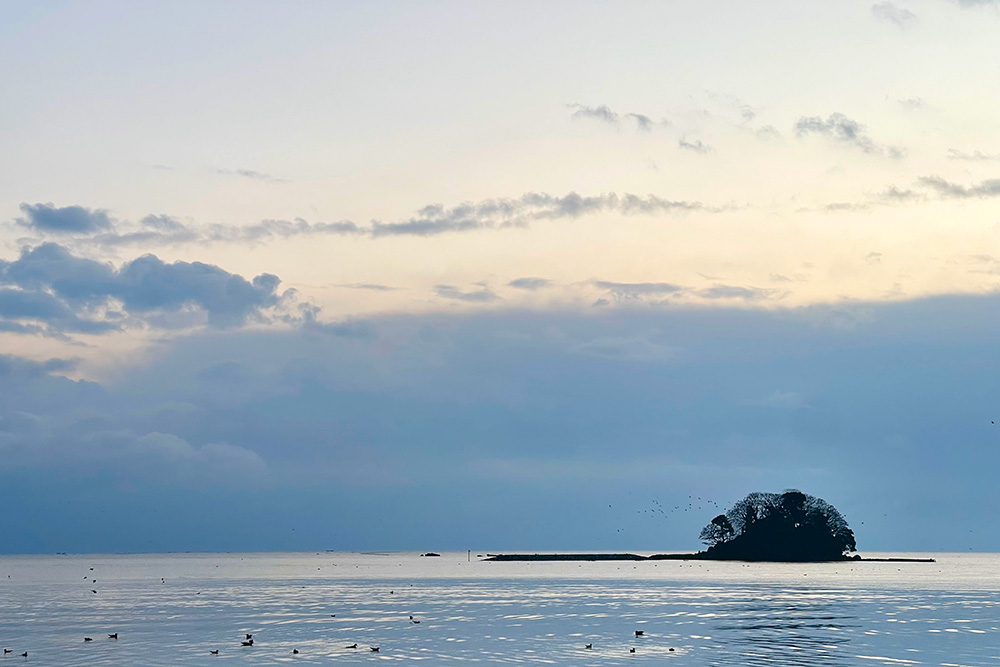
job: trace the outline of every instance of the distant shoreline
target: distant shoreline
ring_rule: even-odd
[[[681,554],[657,554],[646,556],[628,553],[614,554],[587,554],[583,553],[561,554],[557,553],[535,554],[491,554],[483,560],[489,561],[510,562],[584,561],[641,561],[680,560],[756,562],[799,562],[803,563],[836,562],[909,562],[930,563],[937,562],[932,558],[878,558],[846,557],[842,559],[818,561],[798,561],[735,559],[718,558],[708,555],[704,552]]]

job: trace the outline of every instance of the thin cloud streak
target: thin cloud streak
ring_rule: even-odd
[[[635,112],[630,112],[619,114],[606,105],[592,106],[576,103],[565,105],[573,111],[570,118],[594,120],[615,127],[620,127],[626,121],[634,126],[636,131],[644,133],[649,132],[658,125],[670,126],[670,122],[666,120],[655,121],[648,115]]]
[[[867,154],[877,154],[896,159],[903,157],[906,153],[901,147],[887,146],[875,142],[868,134],[866,126],[840,113],[833,113],[825,119],[819,116],[807,117],[801,117],[794,126],[795,135],[801,138],[811,135],[817,135],[825,137],[835,142],[854,146]]]
[[[275,184],[281,184],[288,183],[289,181],[275,177],[269,174],[248,169],[216,169],[216,173],[223,175],[233,175],[257,181]]]
[[[871,9],[873,16],[878,20],[893,24],[900,28],[905,29],[909,27],[917,21],[917,15],[907,9],[900,7],[889,1],[874,4]]]
[[[437,285],[434,289],[435,294],[441,298],[466,302],[471,303],[490,303],[501,298],[488,288],[484,287],[478,290],[465,291],[455,286],[449,285]]]
[[[929,176],[918,179],[919,184],[936,192],[943,198],[958,199],[966,199],[987,198],[1000,196],[1000,179],[989,179],[967,186],[951,182],[939,176]]]
[[[186,224],[168,215],[149,215],[132,227],[77,223],[73,226],[65,222],[58,229],[42,215],[18,220],[18,224],[41,234],[73,232],[74,242],[106,247],[146,244],[173,245],[192,242],[253,243],[300,236],[329,235],[365,237],[373,239],[404,236],[433,237],[441,234],[528,227],[535,222],[578,218],[587,215],[610,212],[625,215],[681,214],[694,212],[719,213],[732,210],[734,206],[712,206],[696,201],[666,199],[652,194],[643,196],[630,193],[606,193],[587,197],[574,192],[561,196],[530,192],[516,198],[496,198],[464,203],[450,207],[439,204],[426,205],[411,218],[387,222],[376,220],[366,227],[349,220],[311,223],[301,218],[290,220],[271,219],[244,226],[215,224],[201,227]],[[103,211],[78,207],[67,207],[58,211],[73,209],[73,215],[85,220],[102,220]]]
[[[977,150],[970,152],[966,152],[951,148],[947,152],[948,159],[966,161],[1000,161],[1000,153],[990,153]]]
[[[547,288],[552,286],[552,281],[544,278],[536,277],[524,277],[515,279],[507,283],[508,286],[523,290],[534,291],[541,289]]]

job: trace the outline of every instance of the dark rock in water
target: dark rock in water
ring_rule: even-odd
[[[421,557],[440,557],[439,553],[432,552],[429,552],[421,554]]]

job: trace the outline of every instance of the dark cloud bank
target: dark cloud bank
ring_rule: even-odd
[[[62,335],[73,333],[99,334],[119,330],[129,321],[135,324],[148,324],[155,320],[161,325],[169,323],[173,315],[184,314],[177,322],[189,325],[203,319],[205,324],[216,327],[235,327],[261,316],[263,311],[278,305],[285,294],[278,291],[280,280],[272,274],[261,274],[249,280],[213,265],[197,262],[164,262],[154,255],[145,255],[117,267],[75,255],[63,246],[53,243],[45,243],[36,247],[23,249],[19,257],[12,261],[0,260],[0,329],[8,331]]]
[[[210,329],[160,345],[147,362],[103,383],[68,380],[73,360],[32,361],[0,356],[0,451],[4,474],[0,504],[18,511],[0,513],[1,549],[9,552],[336,549],[685,549],[694,547],[707,513],[652,519],[641,513],[654,499],[672,507],[693,494],[729,503],[753,489],[805,488],[836,503],[853,525],[862,549],[995,550],[1000,547],[988,517],[1000,504],[992,473],[999,463],[996,382],[1000,369],[1000,298],[994,295],[769,311],[707,307],[619,308],[586,313],[514,311],[394,317],[350,323],[355,335],[332,335],[313,320],[291,330]],[[669,295],[672,285],[607,284],[607,288]]]

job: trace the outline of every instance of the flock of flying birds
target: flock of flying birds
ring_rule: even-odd
[[[636,510],[637,514],[658,518],[669,518],[670,514],[685,512],[711,510],[720,512],[724,511],[724,507],[714,500],[692,495],[688,495],[688,500],[687,504],[681,504],[672,506],[664,505],[658,500],[654,498],[650,507]],[[617,528],[616,532],[625,532],[625,528]],[[612,509],[612,503],[607,506]]]

